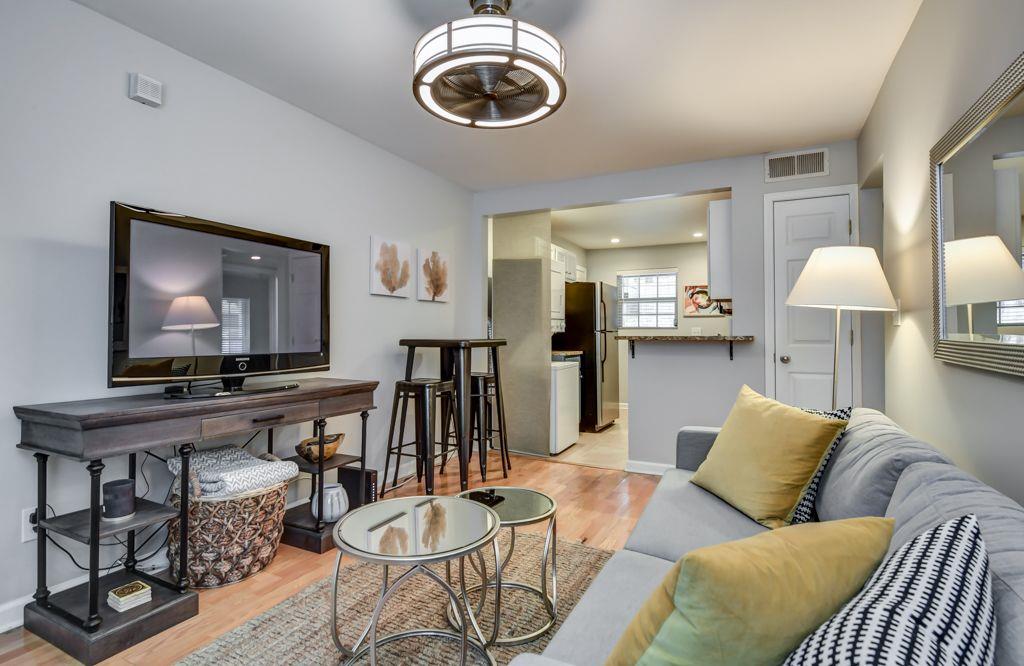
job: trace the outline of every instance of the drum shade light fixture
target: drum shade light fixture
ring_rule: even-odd
[[[417,42],[414,51],[414,94],[418,102],[430,113],[446,121],[463,126],[490,129],[516,127],[539,121],[559,108],[565,99],[565,56],[563,46],[553,35],[534,25],[506,16],[512,0],[469,0],[475,16],[451,21],[427,32]]]

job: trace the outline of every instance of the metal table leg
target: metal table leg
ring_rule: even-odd
[[[495,614],[492,632],[486,645],[512,646],[519,645],[535,640],[550,630],[557,621],[557,539],[556,516],[552,515],[548,523],[541,564],[540,587],[530,585],[516,581],[500,580],[500,571],[504,570],[511,559],[515,546],[515,527],[510,527],[511,532],[509,550],[503,562],[498,566],[499,576],[498,581],[488,575],[481,559],[481,569],[477,569],[475,563],[470,559],[470,563],[481,578],[482,583],[466,588],[463,573],[460,569],[461,596],[468,609],[472,606],[469,595],[479,591],[482,597],[478,605],[478,614],[482,608],[487,589],[491,588],[495,589]],[[500,597],[502,588],[511,588],[529,592],[541,599],[549,620],[540,628],[529,633],[501,638],[498,637],[501,621],[501,612]],[[447,617],[450,626],[459,630],[462,625],[449,606]],[[547,578],[550,559],[551,578],[550,593]],[[493,543],[497,546],[497,538]]]
[[[377,651],[380,646],[406,638],[422,636],[460,640],[460,664],[464,666],[470,648],[492,666],[496,666],[496,662],[486,649],[487,644],[482,634],[471,606],[463,605],[460,597],[446,580],[424,565],[414,565],[400,576],[389,586],[388,567],[384,565],[381,593],[375,606],[369,623],[357,639],[352,648],[344,646],[338,633],[337,603],[342,554],[339,550],[336,562],[332,592],[331,623],[332,640],[348,665],[368,654],[371,666],[377,666]],[[417,574],[422,574],[439,585],[449,598],[448,611],[453,613],[457,610],[460,623],[458,633],[440,629],[414,629],[400,632],[378,639],[377,634],[378,623],[384,606],[397,589]],[[496,542],[492,542],[497,569],[494,583],[500,590],[500,554]],[[468,626],[474,626],[476,637],[469,636]]]

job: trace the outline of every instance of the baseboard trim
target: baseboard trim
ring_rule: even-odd
[[[674,468],[675,465],[633,460],[628,460],[625,467],[625,471],[629,472],[661,476],[668,470]]]
[[[7,602],[0,605],[0,633],[22,626],[24,622],[24,606],[33,601],[33,595],[26,595]],[[75,578],[53,585],[48,585],[49,591],[53,594],[84,583],[88,581],[88,574],[84,574]]]

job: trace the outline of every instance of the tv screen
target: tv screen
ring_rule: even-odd
[[[112,206],[110,385],[234,378],[229,382],[238,385],[244,376],[326,368],[328,361],[328,246],[180,215],[169,214],[114,202]]]

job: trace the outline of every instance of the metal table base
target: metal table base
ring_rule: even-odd
[[[508,552],[497,571],[497,578],[487,574],[483,556],[478,553],[479,565],[470,557],[470,565],[482,579],[481,583],[468,587],[465,583],[465,569],[464,558],[459,563],[459,596],[470,613],[478,635],[482,633],[476,625],[475,617],[481,614],[485,603],[488,589],[495,589],[495,604],[493,628],[486,646],[515,646],[533,641],[548,632],[557,621],[557,532],[555,516],[553,512],[548,520],[548,526],[542,556],[539,588],[522,582],[501,580],[501,573],[511,560],[515,547],[516,526],[510,526],[510,542]],[[501,619],[501,590],[510,588],[528,592],[541,599],[549,620],[539,629],[527,633],[499,638]],[[450,604],[447,611],[448,624],[456,630],[462,630],[464,624],[454,611],[454,605]],[[480,591],[480,599],[474,612],[468,595]],[[549,558],[551,569],[551,594],[548,593],[547,570]],[[492,542],[496,564],[499,560],[497,539]],[[447,579],[451,579],[449,562]]]
[[[491,666],[496,666],[495,660],[486,649],[489,644],[481,632],[472,607],[468,604],[464,606],[461,600],[466,598],[464,594],[460,597],[447,581],[425,565],[418,564],[411,567],[401,575],[389,586],[389,565],[383,565],[383,574],[380,594],[369,623],[357,639],[352,648],[344,646],[339,635],[337,608],[340,569],[343,552],[339,550],[336,561],[332,591],[331,616],[331,632],[334,643],[343,656],[345,664],[351,664],[369,653],[370,666],[376,666],[379,646],[407,638],[424,636],[456,640],[461,642],[460,664],[465,666],[470,647]],[[417,574],[421,574],[438,584],[450,598],[447,610],[449,616],[458,618],[457,633],[441,629],[420,628],[399,632],[377,639],[377,627],[384,605],[398,588],[413,578]],[[492,543],[497,577],[489,581],[500,593],[502,563],[498,546],[495,539]],[[467,628],[470,624],[474,627],[476,638],[469,636]],[[484,565],[483,557],[479,550],[474,553],[480,560],[480,566]],[[464,557],[460,557],[460,570],[464,569]],[[450,559],[445,566],[450,570]]]

